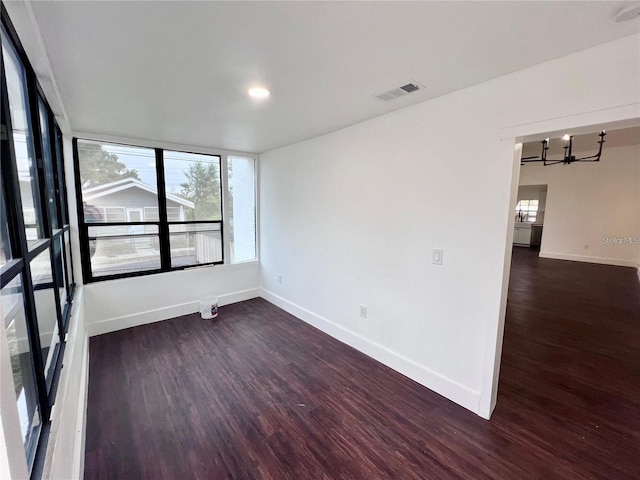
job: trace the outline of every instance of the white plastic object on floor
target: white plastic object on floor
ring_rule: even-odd
[[[202,319],[210,319],[218,317],[218,297],[212,296],[200,300],[200,313]]]

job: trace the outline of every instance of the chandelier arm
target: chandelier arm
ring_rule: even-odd
[[[595,155],[594,155],[581,158],[577,158],[573,161],[586,161],[591,160],[595,161],[599,160],[600,156],[599,154]]]
[[[600,136],[598,152],[594,155],[589,156],[581,158],[577,158],[573,161],[599,161],[602,153],[603,148],[603,144],[605,143],[604,137],[606,136],[606,133],[603,129],[599,135]]]
[[[566,163],[564,159],[561,159],[557,160],[545,160],[544,165],[544,166],[548,166],[562,163]]]

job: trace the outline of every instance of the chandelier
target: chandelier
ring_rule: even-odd
[[[533,162],[543,162],[544,166],[559,164],[569,164],[582,161],[587,162],[596,162],[600,161],[604,140],[606,133],[603,129],[598,135],[601,139],[597,142],[599,146],[597,154],[579,158],[572,154],[573,142],[574,136],[566,134],[561,138],[564,142],[564,153],[563,158],[553,159],[547,159],[547,151],[549,148],[549,138],[544,139],[542,142],[542,151],[540,156],[528,157],[521,157],[521,165]]]

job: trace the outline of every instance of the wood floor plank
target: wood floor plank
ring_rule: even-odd
[[[543,259],[530,249],[514,250],[498,404],[491,421],[484,420],[258,298],[221,308],[218,321],[206,321],[191,315],[91,338],[89,397],[85,467],[85,479],[483,479],[519,479],[538,478],[587,479],[640,478],[640,288],[634,269]]]

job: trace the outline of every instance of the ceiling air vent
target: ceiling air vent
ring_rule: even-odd
[[[388,101],[414,92],[423,89],[424,87],[415,81],[411,81],[406,84],[399,87],[393,88],[384,92],[374,95],[375,98],[382,101]]]

